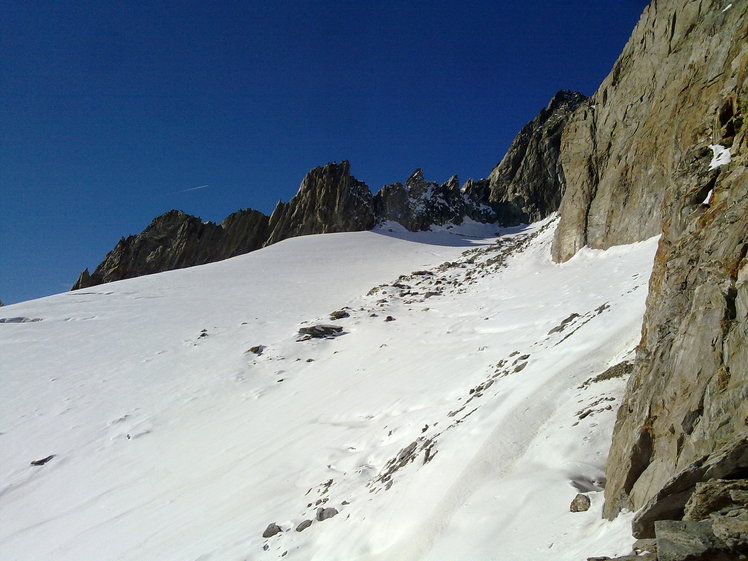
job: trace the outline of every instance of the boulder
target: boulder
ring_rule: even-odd
[[[339,513],[337,509],[331,507],[325,508],[321,507],[317,509],[316,516],[316,521],[322,521],[326,520],[335,516]]]
[[[583,512],[589,510],[591,504],[590,499],[586,494],[578,493],[571,502],[570,507],[570,512]]]
[[[342,334],[343,328],[340,326],[329,324],[319,324],[311,326],[299,328],[299,335],[309,338],[330,338]]]
[[[270,523],[265,530],[262,535],[263,538],[269,538],[281,532],[282,532],[282,528],[275,523]]]

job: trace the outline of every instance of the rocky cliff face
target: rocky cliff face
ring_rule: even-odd
[[[745,124],[748,58],[748,3],[707,0],[655,0],[645,10],[621,56],[594,96],[577,109],[562,133],[560,160],[567,183],[553,250],[555,259],[565,261],[584,245],[603,248],[662,234],[651,282],[648,303],[636,364],[618,417],[607,469],[605,516],[614,517],[621,508],[642,509],[634,529],[641,535],[653,535],[655,519],[681,519],[686,504],[700,478],[719,477],[729,479],[748,477],[748,448],[744,445],[748,426],[748,209],[748,169]],[[723,148],[710,149],[710,145],[729,148],[732,161],[712,159]]]
[[[535,222],[558,210],[565,187],[565,180],[559,157],[562,132],[571,114],[587,97],[577,92],[562,90],[557,93],[532,121],[525,125],[513,141],[506,154],[489,176],[490,202],[496,210],[500,223],[507,225]]]
[[[367,230],[372,228],[376,222],[372,195],[367,185],[350,175],[350,166],[348,161],[344,161],[339,164],[331,163],[311,170],[303,180],[297,193],[289,203],[279,203],[269,219],[270,233],[265,243],[267,245],[292,237],[310,234]]]
[[[448,223],[460,224],[465,217],[481,222],[496,222],[496,216],[492,208],[486,204],[486,191],[477,189],[474,182],[469,181],[470,189],[461,190],[456,176],[452,176],[448,181],[440,185],[426,180],[421,169],[416,169],[404,184],[398,183],[384,186],[373,199],[377,221],[395,221],[412,231],[426,230],[433,225],[442,225]]]
[[[260,248],[267,237],[268,218],[257,210],[247,209],[230,214],[219,226],[211,222],[204,223],[198,218],[176,210],[170,211],[154,219],[142,233],[121,239],[91,275],[86,268],[71,289],[77,289],[128,278],[207,263],[227,258]]]
[[[710,134],[711,120],[729,97],[728,76],[734,80],[736,58],[744,45],[744,30],[741,26],[746,8],[746,2],[666,0],[655,0],[647,7],[620,57],[595,94],[578,110],[565,128],[562,137],[561,163],[569,188],[560,209],[561,220],[554,249],[556,260],[566,260],[584,245],[599,248],[636,241],[660,233],[665,189],[684,154],[694,143]]]

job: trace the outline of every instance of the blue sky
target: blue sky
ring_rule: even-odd
[[[68,290],[83,267],[94,268],[120,237],[140,232],[155,216],[174,207],[216,222],[237,209],[251,207],[269,214],[277,201],[291,198],[307,170],[330,161],[350,160],[352,173],[375,191],[385,184],[406,179],[413,169],[422,167],[427,178],[442,182],[455,173],[462,179],[485,177],[500,159],[514,135],[560,89],[575,89],[590,96],[610,69],[647,2],[639,0],[468,2],[337,2],[315,1],[237,2],[19,1],[0,0],[0,212],[0,298],[7,304]]]

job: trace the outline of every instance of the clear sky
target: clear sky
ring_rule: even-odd
[[[457,173],[462,180],[487,176],[523,124],[532,119],[558,89],[575,89],[590,96],[611,68],[646,4],[645,0],[558,0],[427,2],[231,1],[0,1],[0,299],[7,304],[68,290],[83,267],[94,268],[120,237],[140,232],[154,217],[174,207],[214,222],[241,208],[252,207],[269,214],[278,200],[290,200],[308,169],[331,161],[350,160],[353,175],[377,191],[382,185],[403,180],[418,166],[435,182]]]

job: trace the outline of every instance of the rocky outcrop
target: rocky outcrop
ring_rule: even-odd
[[[604,516],[613,517],[623,508],[639,509],[655,498],[666,507],[669,499],[683,505],[697,481],[682,489],[667,486],[671,477],[742,439],[748,430],[748,166],[745,128],[748,52],[746,3],[711,0],[656,0],[648,5],[621,56],[594,96],[578,108],[562,133],[560,158],[567,184],[552,253],[557,260],[566,260],[584,245],[603,248],[662,234],[652,274],[641,343],[616,424],[608,465]],[[712,156],[728,147],[730,155],[717,162]],[[662,517],[678,518],[677,511],[664,511]]]
[[[372,228],[376,223],[372,195],[367,185],[351,176],[349,161],[338,163],[331,163],[311,170],[303,180],[297,193],[288,203],[278,203],[270,218],[269,225],[270,233],[265,243],[266,246],[291,237],[310,234],[367,230]]]
[[[78,289],[118,280],[217,261],[258,249],[291,237],[314,234],[368,230],[384,220],[394,220],[413,231],[429,229],[432,225],[459,224],[467,217],[482,222],[494,222],[497,216],[486,203],[489,191],[487,180],[468,181],[462,190],[455,176],[441,185],[424,180],[421,169],[415,171],[404,185],[398,183],[384,187],[374,198],[366,184],[351,176],[349,162],[343,161],[312,169],[304,178],[296,195],[287,203],[279,202],[270,218],[255,210],[244,210],[231,214],[219,225],[173,210],[158,217],[140,234],[122,238],[91,275],[87,268],[80,275],[72,289]]]
[[[72,289],[77,289],[142,275],[213,262],[244,253],[300,235],[367,230],[384,221],[395,221],[412,231],[427,230],[435,225],[461,224],[466,217],[478,222],[511,225],[538,220],[557,210],[564,190],[563,171],[559,163],[560,132],[572,112],[585,98],[577,92],[559,91],[538,115],[519,132],[506,155],[486,179],[468,180],[461,189],[456,175],[441,184],[426,180],[421,169],[417,169],[405,182],[385,186],[374,196],[366,185],[351,175],[349,162],[332,163],[312,169],[303,179],[296,195],[287,203],[279,202],[269,218],[254,210],[240,211],[229,216],[219,226],[174,210],[156,218],[141,234],[121,239],[94,272],[83,270]]]
[[[469,180],[464,190],[460,189],[459,182],[456,176],[452,176],[448,181],[441,185],[425,180],[421,168],[415,170],[404,184],[396,183],[383,187],[374,198],[375,213],[379,221],[396,221],[411,231],[426,230],[433,225],[442,225],[447,223],[460,224],[466,216],[480,222],[496,222],[496,216],[492,208],[485,204],[487,199],[483,198],[487,193],[485,181],[476,183]]]
[[[142,233],[121,239],[91,275],[86,268],[81,274],[72,289],[77,289],[138,276],[203,264],[227,258],[260,248],[267,237],[268,217],[257,211],[249,209],[236,212],[227,217],[220,225],[210,222],[204,222],[199,218],[188,215],[181,211],[172,210],[154,219]]]
[[[745,50],[745,1],[731,3],[726,0],[656,0],[648,5],[618,60],[595,94],[580,107],[569,121],[562,134],[561,163],[568,187],[560,208],[560,222],[553,250],[555,259],[563,262],[585,245],[600,248],[637,241],[660,233],[666,188],[687,151],[698,141],[719,141],[719,127],[712,128],[714,118],[730,99],[735,100],[738,75],[746,67],[740,56]]]
[[[558,210],[565,187],[564,175],[559,159],[562,131],[571,114],[586,98],[580,93],[561,89],[531,122],[527,123],[514,139],[506,154],[489,176],[490,202],[495,209],[499,220],[504,226],[537,221]]]

